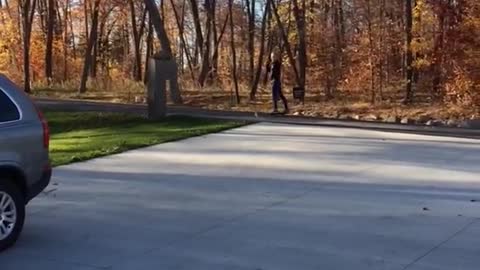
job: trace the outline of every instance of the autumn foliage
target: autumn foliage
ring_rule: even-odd
[[[156,2],[178,64],[184,91],[195,92],[200,95],[210,87],[218,87],[228,94],[239,90],[237,101],[258,97],[266,92],[257,89],[267,89],[265,72],[268,56],[275,48],[282,49],[285,64],[284,81],[289,87],[304,84],[308,95],[314,103],[329,100],[358,100],[373,103],[440,103],[474,107],[480,105],[480,2],[476,0],[287,0],[163,0]],[[5,73],[16,81],[26,85],[24,73],[27,65],[30,69],[28,78],[34,86],[42,85],[59,86],[78,89],[88,52],[92,61],[88,73],[87,89],[100,88],[113,91],[136,82],[141,85],[145,78],[147,58],[160,48],[143,1],[135,0],[0,0],[0,72]],[[29,22],[31,27],[30,38],[26,40]],[[26,47],[29,51],[30,59],[25,59]],[[26,14],[32,14],[31,21],[25,19]],[[48,61],[52,67],[51,78],[48,69]],[[89,39],[92,47],[89,53]]]

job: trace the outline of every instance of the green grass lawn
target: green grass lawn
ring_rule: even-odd
[[[184,117],[168,117],[163,121],[153,122],[139,116],[114,113],[80,113],[58,112],[46,112],[45,115],[49,122],[51,133],[50,152],[53,166],[57,166],[122,152],[128,150],[152,145],[221,131],[246,124],[241,122],[223,121]]]

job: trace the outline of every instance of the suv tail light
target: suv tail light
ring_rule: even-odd
[[[43,133],[43,144],[44,148],[48,150],[49,148],[50,136],[50,132],[47,121],[43,114],[35,105],[33,100],[28,94],[21,90],[17,87],[17,90],[32,102],[33,105],[37,112],[39,119],[41,122]]]
[[[43,144],[46,150],[47,149],[49,148],[50,134],[48,123],[43,114],[40,110],[37,109],[38,115],[42,125],[43,133]]]

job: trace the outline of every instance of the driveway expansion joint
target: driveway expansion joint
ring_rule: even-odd
[[[475,218],[466,224],[461,228],[446,239],[441,242],[423,254],[414,259],[414,260],[405,266],[402,270],[406,270],[409,269],[416,264],[439,248],[465,231],[474,224],[480,221],[480,218]]]

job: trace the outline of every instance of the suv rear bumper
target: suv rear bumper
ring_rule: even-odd
[[[51,178],[52,174],[52,170],[51,167],[47,167],[49,168],[46,168],[40,180],[36,182],[35,183],[35,184],[30,187],[28,191],[26,203],[27,203],[34,198],[39,194],[49,185]]]

